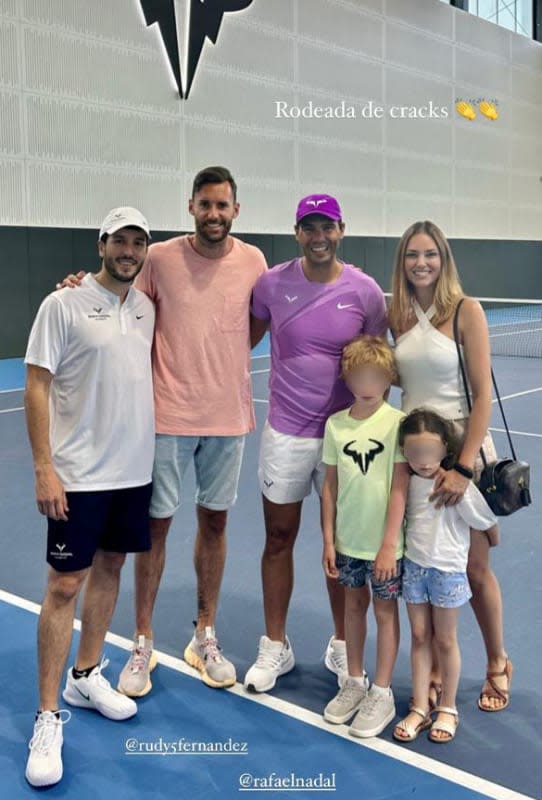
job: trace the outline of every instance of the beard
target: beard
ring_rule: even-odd
[[[109,257],[104,257],[103,262],[105,268],[110,277],[122,283],[131,283],[139,273],[143,267],[144,261],[136,262],[133,266],[133,270],[128,273],[119,271],[116,266],[116,259]]]
[[[207,224],[200,222],[196,219],[195,222],[195,227],[198,237],[205,242],[211,245],[223,242],[228,236],[232,226],[232,220],[221,223],[221,227],[214,231],[207,228]]]

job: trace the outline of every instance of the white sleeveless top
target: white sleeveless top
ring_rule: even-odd
[[[461,377],[455,342],[435,328],[430,321],[436,311],[433,305],[425,313],[415,299],[412,304],[419,323],[396,340],[395,355],[402,388],[402,409],[406,414],[418,407],[429,407],[441,414],[446,419],[465,419],[469,414]]]

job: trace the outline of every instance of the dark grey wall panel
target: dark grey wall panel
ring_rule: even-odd
[[[97,248],[97,231],[90,229],[0,227],[0,358],[23,356],[32,319],[41,301],[65,275],[79,270],[96,271],[99,267]],[[542,242],[527,241],[473,240],[450,240],[466,293],[477,296],[542,298]],[[376,237],[346,236],[338,253],[345,261],[356,264],[376,279],[385,291],[390,290],[393,261],[398,239],[393,237]],[[292,235],[252,234],[237,234],[241,238],[263,250],[270,266],[299,256],[300,250],[292,230]],[[153,241],[161,241],[180,234],[173,231],[155,231]]]
[[[70,229],[40,228],[28,229],[29,294],[30,312],[33,318],[43,298],[53,290],[57,281],[73,270],[74,257],[72,244],[73,234]]]
[[[27,232],[25,228],[11,227],[0,227],[0,359],[22,354],[25,340],[30,321],[29,293],[28,255]]]

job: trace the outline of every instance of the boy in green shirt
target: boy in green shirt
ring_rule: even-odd
[[[344,348],[341,364],[342,376],[356,400],[352,406],[331,416],[326,423],[323,448],[323,461],[327,465],[322,497],[322,521],[324,542],[323,565],[326,575],[345,585],[345,623],[348,676],[343,676],[342,687],[336,697],[325,707],[324,719],[340,725],[357,713],[349,729],[350,734],[364,738],[377,736],[395,716],[395,705],[390,683],[399,643],[399,622],[397,600],[401,592],[401,560],[403,552],[403,535],[402,526],[409,472],[398,445],[398,429],[403,413],[389,405],[383,398],[397,377],[393,353],[387,342],[377,337],[359,336]],[[377,653],[375,679],[370,689],[363,668],[363,652],[367,629],[367,614],[371,596],[368,583],[372,588],[374,610],[377,626]]]

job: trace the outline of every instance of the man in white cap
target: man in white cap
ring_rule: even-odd
[[[101,672],[108,662],[99,659],[117,598],[121,569],[127,552],[141,552],[151,548],[148,518],[154,448],[154,420],[151,357],[155,312],[151,300],[131,285],[145,261],[150,235],[147,219],[137,209],[125,207],[112,210],[103,222],[97,247],[102,261],[99,273],[86,275],[78,293],[64,289],[45,298],[32,327],[25,360],[27,367],[25,407],[35,472],[38,510],[48,518],[47,560],[50,566],[38,629],[39,683],[40,698],[25,776],[33,787],[56,784],[62,778],[62,725],[70,719],[70,711],[59,710],[58,693],[70,649],[76,601],[83,582],[87,580],[83,603],[81,635],[74,665],[68,670],[63,698],[70,705],[95,710],[112,720],[125,720],[137,712],[136,702],[113,689]]]

